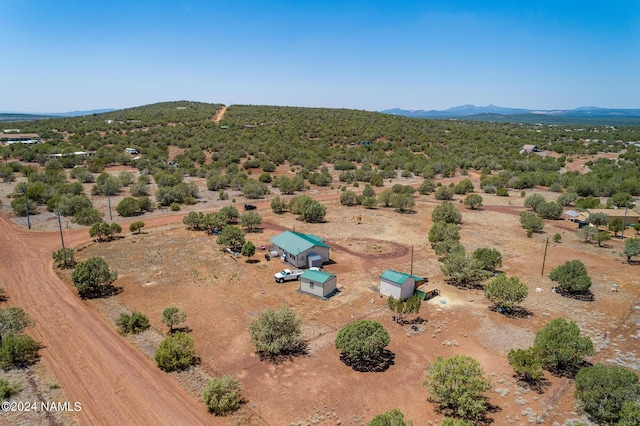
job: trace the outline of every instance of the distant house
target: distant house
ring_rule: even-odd
[[[328,297],[337,291],[337,279],[336,275],[320,271],[312,270],[306,270],[300,277],[300,291],[319,297]]]
[[[572,222],[577,223],[586,223],[589,214],[587,212],[581,211],[583,212],[579,212],[572,210],[568,210],[564,212],[566,219]]]
[[[273,246],[273,250],[278,252],[278,256],[295,267],[299,268],[306,267],[319,267],[324,263],[329,262],[329,254],[330,246],[326,245],[321,237],[311,234],[307,234],[291,231],[285,231],[269,240]]]
[[[0,133],[0,143],[9,145],[19,143],[26,145],[33,145],[41,143],[41,139],[38,134],[30,133],[16,133],[11,131],[16,129],[7,129],[9,132]]]
[[[608,224],[615,219],[619,219],[628,226],[632,226],[635,227],[639,226],[640,220],[640,214],[631,209],[620,208],[618,209],[588,209],[585,211],[589,214],[603,213],[608,215]]]
[[[128,147],[130,148],[125,148],[125,152],[129,154],[135,155],[139,154],[139,151],[137,149]]]
[[[63,157],[73,156],[86,157],[90,157],[93,152],[81,151],[75,151],[77,152],[67,153],[63,153],[49,154],[47,157],[50,159],[59,159]]]
[[[380,293],[387,296],[392,296],[396,299],[404,300],[412,296],[414,293],[415,288],[423,284],[425,279],[420,277],[392,270],[387,270],[380,275]]]
[[[543,151],[536,145],[526,144],[524,146],[523,144],[522,151],[525,152],[539,152]]]

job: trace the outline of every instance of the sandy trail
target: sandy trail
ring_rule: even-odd
[[[36,322],[36,326],[27,331],[45,346],[39,353],[48,361],[71,403],[80,402],[83,408],[76,414],[81,424],[126,424],[130,425],[171,424],[220,424],[215,418],[207,414],[204,406],[186,393],[170,376],[164,373],[121,336],[94,310],[77,296],[76,292],[57,277],[52,268],[52,252],[60,246],[59,233],[21,230],[4,216],[0,216],[0,281],[6,290],[9,305],[23,307]],[[88,239],[87,229],[65,232],[66,246],[74,246]]]

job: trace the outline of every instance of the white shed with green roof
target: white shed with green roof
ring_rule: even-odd
[[[297,268],[312,267],[320,267],[324,263],[329,262],[329,254],[330,246],[326,245],[321,237],[311,234],[307,234],[291,231],[285,231],[269,240],[272,244],[273,250],[277,251],[280,257],[292,265]]]
[[[328,273],[322,271],[310,270],[306,270],[300,277],[300,291],[320,297],[330,297],[337,289],[337,275]]]
[[[385,270],[380,276],[380,293],[387,296],[392,296],[396,299],[404,300],[412,296],[416,287],[420,285],[424,282],[424,278],[392,270]]]

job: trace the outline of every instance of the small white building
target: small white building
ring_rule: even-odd
[[[306,270],[300,277],[300,291],[306,293],[319,297],[328,297],[337,291],[337,275],[314,270]]]
[[[425,280],[423,278],[404,273],[399,272],[392,270],[387,270],[380,275],[380,293],[387,296],[392,296],[396,299],[404,300],[410,297],[414,294],[415,288],[423,284]]]

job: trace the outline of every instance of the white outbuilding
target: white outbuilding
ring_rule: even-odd
[[[380,293],[387,296],[392,296],[396,299],[405,300],[413,295],[416,287],[424,283],[425,279],[420,277],[392,270],[387,270],[380,275]]]
[[[315,270],[305,270],[303,274],[300,277],[300,291],[306,293],[319,297],[328,297],[337,291],[337,275]]]

